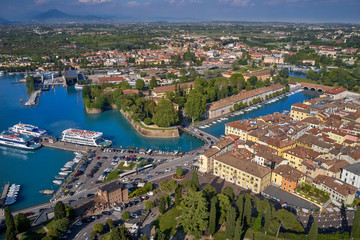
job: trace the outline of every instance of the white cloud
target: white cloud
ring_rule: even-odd
[[[246,6],[253,5],[250,0],[219,0],[220,3],[233,5],[234,6],[242,6],[242,7]]]
[[[36,5],[38,5],[46,3],[50,1],[51,0],[36,0],[34,1]]]
[[[135,7],[139,6],[139,3],[135,1],[131,1],[126,4],[128,7]]]
[[[96,4],[108,2],[111,2],[111,0],[78,0],[80,4],[81,3]]]

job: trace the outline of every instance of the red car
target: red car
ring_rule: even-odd
[[[35,214],[35,212],[28,212],[23,215],[27,216],[31,216]]]
[[[97,156],[96,160],[99,160],[100,158],[100,156]]]

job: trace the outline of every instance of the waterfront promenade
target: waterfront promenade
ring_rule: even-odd
[[[58,141],[54,143],[44,142],[42,142],[42,145],[45,147],[57,149],[68,151],[77,152],[87,153],[90,150],[95,150],[96,148],[94,147],[86,146],[70,143],[59,141]]]
[[[37,105],[37,98],[39,98],[41,93],[41,90],[37,90],[33,92],[32,93],[28,100],[25,104],[25,106],[33,106]]]

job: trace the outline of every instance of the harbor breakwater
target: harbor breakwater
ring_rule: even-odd
[[[166,128],[150,129],[144,128],[134,121],[129,114],[130,113],[125,112],[122,110],[120,110],[120,111],[123,115],[131,124],[137,131],[137,132],[143,136],[151,138],[175,138],[180,137],[179,129],[178,128],[164,129]]]

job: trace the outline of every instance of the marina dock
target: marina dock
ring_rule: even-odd
[[[41,90],[36,90],[38,91],[34,91],[31,95],[27,102],[26,101],[25,106],[33,106],[37,104],[37,101],[36,101],[39,96],[40,98]]]
[[[95,147],[79,145],[80,144],[75,144],[66,142],[58,141],[54,143],[44,142],[43,140],[42,144],[45,148],[46,147],[63,150],[67,151],[80,152],[86,153],[90,150],[92,150],[96,149]]]
[[[6,198],[8,190],[10,186],[10,184],[5,184],[2,194],[0,200],[2,200]]]

